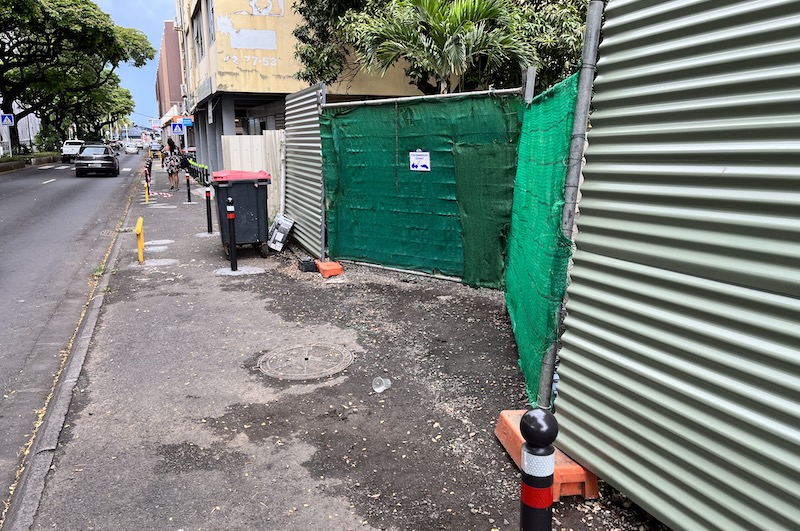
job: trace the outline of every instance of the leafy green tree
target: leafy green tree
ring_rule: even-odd
[[[423,92],[431,92],[434,85],[438,93],[451,92],[451,82],[462,86],[464,78],[471,78],[481,85],[487,85],[497,71],[512,63],[519,70],[526,65],[533,64],[535,59],[532,48],[524,42],[519,26],[521,19],[512,15],[515,6],[507,0],[399,0],[390,4],[377,16],[366,13],[352,14],[345,30],[357,56],[368,71],[383,73],[402,59],[407,63],[406,73]]]
[[[306,21],[295,33],[299,41],[295,56],[304,64],[297,77],[311,83],[340,81],[355,68],[366,67],[377,72],[385,71],[383,65],[397,55],[396,63],[405,65],[407,77],[424,93],[429,94],[452,89],[463,91],[481,88],[518,86],[521,82],[520,62],[526,62],[537,67],[537,89],[545,89],[572,72],[580,56],[588,0],[505,0],[501,2],[449,0],[297,0],[295,8]],[[496,18],[479,19],[479,9],[501,11]]]
[[[37,95],[49,98],[49,103],[41,113],[42,122],[47,124],[49,130],[57,131],[62,139],[66,137],[69,127],[75,126],[79,136],[96,139],[102,138],[102,131],[105,126],[112,124],[131,113],[134,107],[134,103],[130,91],[119,86],[119,77],[115,74],[108,74],[108,81],[104,84],[91,90],[79,92],[71,90],[64,90],[55,95],[45,89],[38,94],[35,90],[29,91],[29,95]]]
[[[534,47],[537,60],[537,88],[542,90],[549,87],[573,73],[581,55],[584,34],[588,0],[516,0],[523,20],[521,27],[525,41]]]
[[[5,29],[0,35],[0,106],[5,113],[13,113],[12,102],[21,102],[25,108],[16,114],[16,119],[45,110],[58,95],[67,92],[78,94],[89,92],[113,81],[114,70],[124,62],[140,67],[155,56],[155,51],[141,31],[118,26],[90,0],[4,0],[0,6],[0,25]],[[12,128],[12,142],[17,146],[16,130]]]
[[[295,49],[295,56],[303,66],[295,77],[311,84],[321,82],[331,84],[340,79],[350,66],[348,48],[341,29],[341,21],[349,11],[360,12],[369,4],[368,0],[298,0],[294,5],[295,11],[303,17],[303,22],[292,31],[298,42]],[[387,0],[379,0],[379,4],[384,5]]]

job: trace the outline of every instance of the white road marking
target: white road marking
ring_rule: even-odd
[[[121,172],[127,172],[132,170],[132,168],[128,167],[126,168],[122,168]]]
[[[52,179],[42,182],[42,184],[46,184],[56,181],[55,177],[54,179]]]
[[[65,166],[59,166],[54,168],[57,170],[61,170],[66,169],[72,167],[68,165],[63,165]]]
[[[55,166],[49,165],[45,166],[40,166],[39,169],[42,170],[52,169]]]

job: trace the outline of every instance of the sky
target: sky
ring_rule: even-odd
[[[129,117],[136,125],[149,126],[149,118],[159,118],[155,92],[156,73],[165,20],[173,20],[176,14],[176,0],[94,0],[100,9],[110,15],[115,24],[125,27],[138,29],[145,33],[151,45],[156,51],[156,57],[141,68],[135,68],[122,64],[116,71],[120,78],[122,87],[130,90],[135,104],[134,113]]]

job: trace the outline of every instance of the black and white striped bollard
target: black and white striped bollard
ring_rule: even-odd
[[[520,531],[552,531],[552,510],[555,457],[555,449],[553,445],[558,433],[558,425],[554,415],[547,410],[538,408],[530,410],[524,414],[520,422],[521,433],[526,443],[522,446],[521,465],[521,504]]]
[[[227,207],[226,205],[229,231],[229,252],[231,264],[231,271],[237,271],[238,267],[237,261],[236,250],[235,223],[235,218],[234,201],[232,197],[227,197]]]

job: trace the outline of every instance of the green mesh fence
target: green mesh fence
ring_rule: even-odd
[[[577,91],[577,73],[534,99],[524,115],[513,201],[512,219],[506,273],[506,301],[520,355],[520,365],[526,380],[529,399],[534,405],[538,392],[542,359],[556,337],[557,313],[565,292],[571,242],[562,236],[561,225],[564,187]]]
[[[510,226],[513,185],[516,172],[516,151],[521,125],[522,103],[518,96],[469,96],[324,110],[320,120],[325,183],[329,255],[335,259],[348,259],[457,277],[469,285],[500,288],[504,285],[505,243]],[[411,167],[411,153],[430,153],[430,171],[414,171]]]

